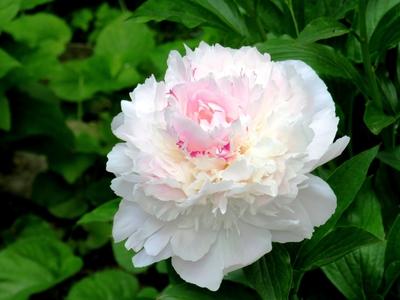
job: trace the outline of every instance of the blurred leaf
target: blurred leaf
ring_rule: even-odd
[[[312,67],[320,75],[342,78],[352,80],[357,87],[366,95],[370,92],[363,79],[358,72],[347,58],[338,53],[332,48],[324,45],[316,44],[304,44],[291,39],[271,39],[264,43],[256,45],[261,52],[266,52],[271,55],[273,60],[281,60],[296,59],[304,61]]]
[[[370,130],[370,131],[376,135],[380,133],[383,129],[392,124],[396,121],[396,117],[386,115],[382,110],[374,105],[373,102],[369,101],[366,103],[366,107],[364,115],[364,121],[367,126]]]
[[[12,20],[17,14],[19,10],[20,6],[20,0],[0,0],[0,30]]]
[[[292,269],[289,255],[283,246],[278,244],[274,244],[272,251],[248,267],[244,268],[244,271],[249,282],[256,290],[263,300],[275,300],[288,299],[292,281]]]
[[[89,30],[89,26],[94,17],[93,11],[91,9],[85,8],[74,12],[73,14],[71,23],[72,27],[80,29],[85,32]]]
[[[304,241],[297,255],[295,263],[296,265],[300,264],[304,266],[305,260],[304,256],[309,256],[309,253],[314,253],[315,249],[320,247],[319,245],[327,234],[328,232],[332,230],[346,209],[350,206],[361,187],[366,177],[370,165],[378,151],[378,147],[374,147],[359,154],[344,163],[336,169],[332,175],[328,178],[327,182],[336,194],[337,200],[337,207],[334,214],[331,217],[325,224],[316,229],[311,240]],[[367,243],[369,241],[374,237],[363,231],[362,236]],[[329,239],[325,239],[324,245],[322,247],[328,246],[325,241],[335,240],[335,235],[330,235]],[[356,230],[351,228],[344,231],[349,230],[355,234]],[[342,229],[338,229],[340,234]],[[363,238],[360,242],[365,242]],[[348,251],[349,249],[343,249]],[[349,250],[354,250],[354,248]]]
[[[306,251],[302,251],[301,256],[298,257],[298,264],[301,270],[308,270],[328,264],[359,248],[366,245],[379,242],[380,240],[370,233],[356,227],[344,227],[342,228],[338,228],[332,231],[322,238],[315,247]]]
[[[39,101],[35,101],[28,97],[19,97],[13,98],[13,102],[11,103],[13,120],[12,125],[14,138],[22,138],[35,135],[49,136],[69,149],[74,144],[73,135],[65,123],[64,117],[58,104],[54,103]]]
[[[9,105],[8,100],[5,95],[0,92],[0,130],[2,130],[9,131],[11,127],[11,116],[10,109]]]
[[[61,54],[64,50],[65,46],[71,37],[71,32],[64,20],[55,16],[55,15],[43,13],[38,13],[34,15],[27,15],[19,17],[6,26],[4,30],[13,36],[16,41],[25,43],[32,48],[38,47],[46,49],[57,55]]]
[[[384,286],[383,284],[384,290],[384,295],[386,295],[390,290],[392,286],[395,282],[400,276],[400,261],[394,261],[390,263],[386,268],[384,276]]]
[[[119,203],[121,199],[115,199],[103,204],[91,211],[91,212],[87,213],[78,220],[77,224],[85,224],[93,222],[108,222],[112,221],[115,214],[118,208]]]
[[[110,74],[113,78],[125,67],[128,65],[132,67],[135,66],[148,56],[151,51],[154,47],[154,43],[153,34],[145,24],[141,24],[135,23],[132,19],[126,20],[126,16],[122,16],[108,25],[101,31],[98,37],[94,51],[96,56],[103,57],[108,62]]]
[[[368,2],[367,0],[366,19],[366,23],[368,36],[371,37],[371,36],[384,15],[392,8],[398,4],[400,3],[400,1],[398,0],[387,0],[383,1],[379,0],[369,0]]]
[[[21,10],[27,10],[35,8],[37,6],[51,2],[55,1],[53,0],[21,0]]]
[[[10,70],[16,67],[20,66],[20,64],[16,59],[11,56],[6,52],[0,48],[0,78],[7,74]]]
[[[334,19],[338,20],[342,18],[350,11],[356,8],[357,4],[357,0],[307,0],[305,3],[305,18],[307,23],[319,17],[325,16],[326,17],[330,17]]]
[[[75,153],[68,157],[64,157],[59,160],[54,161],[50,166],[50,169],[59,174],[63,176],[66,181],[71,184],[76,182],[83,174],[96,160],[96,156],[88,154]]]
[[[88,207],[87,203],[80,197],[78,196],[73,196],[73,197],[64,202],[52,205],[49,209],[50,212],[55,216],[59,218],[70,219],[74,219],[80,216],[86,212]]]
[[[127,250],[124,245],[124,242],[116,243],[112,242],[112,246],[114,257],[119,266],[123,269],[131,273],[137,274],[147,272],[145,271],[149,268],[148,267],[136,268],[133,264],[132,259],[135,254],[135,252],[131,250]]]
[[[339,22],[334,19],[323,17],[314,20],[307,25],[299,35],[298,40],[303,43],[312,43],[320,40],[327,39],[334,37],[340,36],[348,33],[349,29]]]
[[[383,151],[378,153],[377,158],[384,163],[395,169],[400,172],[400,146],[397,147],[393,149]]]
[[[148,0],[135,11],[133,16],[137,19],[144,22],[151,20],[159,21],[166,20],[182,23],[187,27],[192,28],[201,25],[205,25],[215,27],[227,31],[233,31],[242,36],[246,36],[249,34],[244,20],[233,1],[223,0],[208,1],[204,0],[180,0],[176,1],[160,0]]]
[[[156,299],[159,293],[155,288],[151,287],[145,287],[141,289],[137,295],[137,299]]]
[[[78,248],[83,255],[88,254],[93,250],[98,249],[109,243],[111,236],[111,224],[107,222],[92,222],[90,223],[82,224],[83,228],[87,231],[87,238],[83,240],[78,240]]]
[[[260,299],[256,293],[252,290],[242,285],[231,282],[222,282],[221,286],[217,292],[211,292],[210,290],[186,283],[182,283],[170,285],[161,293],[157,299],[160,300],[212,300],[216,299],[221,300],[237,300],[250,299],[255,300]]]
[[[74,256],[70,248],[63,243],[55,239],[40,237],[35,238],[27,238],[16,242],[0,252],[0,300],[17,300],[28,299],[30,295],[47,289],[78,272],[82,265],[82,260],[78,257]]]
[[[398,30],[400,26],[400,2],[397,0],[398,4],[394,6],[383,15],[372,34],[369,42],[370,46],[370,52],[373,57],[383,54],[385,50],[395,47],[400,41],[400,30]]]
[[[383,277],[384,269],[384,263],[385,243],[381,242],[376,244],[363,247],[328,265],[322,267],[323,271],[334,285],[345,295],[347,299],[373,299],[377,294]],[[380,204],[371,186],[371,181],[367,180],[364,184],[352,205],[348,210],[345,217],[347,222],[371,233],[380,238],[384,238],[384,229],[382,220]]]
[[[130,300],[134,299],[139,289],[139,284],[136,278],[122,271],[116,270],[107,270],[103,271],[97,272],[89,276],[74,284],[69,292],[66,300],[109,300],[113,299],[124,300]]]

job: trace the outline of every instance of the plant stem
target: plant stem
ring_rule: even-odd
[[[360,39],[363,61],[364,67],[371,90],[371,94],[370,96],[375,105],[379,108],[382,108],[382,104],[381,102],[380,95],[375,74],[374,69],[371,63],[369,48],[369,42],[367,34],[366,25],[366,0],[359,0],[359,19],[360,35]]]
[[[287,5],[295,28],[296,36],[297,38],[299,35],[299,30],[296,18],[294,12],[292,2],[292,0],[289,0],[285,1]]]

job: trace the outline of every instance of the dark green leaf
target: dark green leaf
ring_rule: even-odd
[[[53,162],[50,167],[51,170],[63,176],[66,181],[71,184],[76,182],[83,174],[96,160],[96,156],[88,154],[76,154],[69,157],[65,157]]]
[[[369,0],[368,2],[367,0],[366,19],[366,24],[368,36],[370,37],[373,33],[378,24],[384,15],[392,8],[396,5],[400,3],[400,1],[398,0],[387,0],[383,1],[379,0]]]
[[[254,287],[263,300],[279,300],[288,299],[292,281],[292,270],[290,262],[290,258],[287,252],[283,246],[278,244],[274,244],[272,251],[251,265],[245,268],[244,271],[249,281]]]
[[[118,205],[120,201],[120,199],[115,199],[101,205],[90,212],[81,217],[78,221],[77,224],[85,224],[93,222],[108,222],[112,221],[115,214],[118,208]]]
[[[380,133],[382,129],[392,124],[396,121],[396,117],[386,115],[382,110],[382,109],[377,108],[370,100],[366,105],[366,109],[364,115],[364,121],[367,126],[371,131],[373,133],[376,135]]]
[[[357,5],[357,0],[308,0],[304,2],[305,18],[307,23],[317,18],[322,16],[329,17],[333,18],[337,20],[343,18],[346,14],[348,12],[354,9]]]
[[[390,230],[387,237],[387,245],[385,255],[385,265],[386,267],[393,262],[398,261],[400,261],[400,250],[399,252],[400,246],[400,216],[397,216],[397,217],[390,229]]]
[[[304,242],[300,249],[295,263],[304,266],[304,257],[315,250],[323,238],[328,232],[332,230],[346,209],[350,206],[361,187],[366,177],[369,166],[375,157],[378,151],[378,147],[374,147],[361,153],[347,161],[337,168],[327,181],[337,196],[337,207],[335,212],[328,222],[317,229],[313,235],[312,239]],[[363,235],[368,239],[368,235]]]
[[[384,163],[395,169],[400,172],[400,146],[397,147],[393,149],[383,151],[378,153],[377,158]]]
[[[343,78],[352,80],[357,87],[365,94],[369,93],[368,89],[364,81],[358,72],[347,58],[338,53],[332,48],[324,45],[314,44],[305,44],[289,39],[271,39],[266,42],[258,45],[257,46],[261,52],[269,52],[274,60],[281,60],[296,59],[304,61],[317,71],[318,74],[327,76]]]
[[[136,278],[125,272],[117,270],[105,270],[93,274],[85,278],[73,285],[66,299],[69,300],[109,300],[113,299],[124,300],[130,300],[134,299],[139,289],[139,284]]]
[[[7,74],[9,71],[18,66],[20,66],[20,63],[10,55],[6,52],[0,48],[0,78]]]
[[[303,43],[312,43],[321,40],[343,35],[349,32],[349,29],[339,22],[334,19],[322,17],[314,20],[307,25],[299,35],[298,40]]]
[[[223,282],[221,286],[218,291],[212,292],[204,288],[200,288],[194,285],[183,283],[176,284],[170,285],[161,293],[157,299],[160,300],[212,300],[216,299],[221,300],[237,300],[250,299],[255,300],[259,299],[258,295],[250,289],[239,284],[236,284],[232,282]]]
[[[156,20],[155,21],[169,20],[182,23],[188,27],[192,28],[201,25],[206,25],[215,27],[227,31],[233,31],[242,36],[247,36],[248,34],[247,28],[245,22],[233,1],[221,0],[210,1],[200,0],[179,0],[175,1],[161,0],[148,0],[135,11],[134,17],[142,21]]]
[[[344,227],[333,230],[320,240],[318,244],[313,248],[306,251],[303,250],[298,262],[301,269],[308,270],[326,265],[363,246],[370,244],[379,242],[380,240],[370,233],[361,229],[354,227]]]
[[[36,7],[37,6],[48,3],[53,1],[55,0],[21,0],[21,10],[28,10]]]
[[[28,238],[20,240],[0,252],[0,299],[4,300],[8,299],[19,300],[27,299],[32,294],[45,290],[78,272],[82,265],[82,260],[78,257],[74,256],[70,248],[66,245],[55,239],[40,237],[35,238]]]

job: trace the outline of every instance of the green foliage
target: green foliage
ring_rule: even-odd
[[[62,299],[180,299],[326,299],[328,290],[338,299],[340,293],[348,299],[399,299],[400,265],[399,247],[400,235],[399,199],[400,161],[399,131],[400,115],[400,0],[185,0],[109,1],[105,1],[0,0],[0,197],[2,204],[0,216],[5,225],[0,230],[0,299]],[[316,229],[311,239],[295,244],[274,244],[272,251],[250,266],[228,274],[216,293],[183,282],[166,261],[144,268],[135,268],[132,263],[133,250],[126,250],[123,242],[116,244],[111,240],[111,223],[119,202],[109,187],[112,176],[105,172],[106,155],[117,141],[109,129],[112,118],[120,109],[120,103],[136,85],[152,74],[162,80],[169,51],[174,50],[184,53],[184,44],[193,49],[201,40],[233,47],[256,46],[262,52],[268,52],[274,60],[300,59],[310,65],[323,78],[332,94],[340,120],[339,135],[350,135],[352,143],[341,157],[315,171],[326,179],[337,196],[338,207],[328,222]],[[20,152],[34,154],[32,159],[20,158]],[[317,280],[322,285],[308,284]]]

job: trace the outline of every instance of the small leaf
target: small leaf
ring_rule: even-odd
[[[128,300],[134,299],[139,289],[139,284],[136,278],[129,274],[119,270],[106,270],[104,271],[97,272],[85,278],[73,285],[67,296],[66,300],[105,300],[109,299]]]
[[[379,242],[380,240],[370,233],[361,229],[354,227],[342,227],[334,230],[327,234],[313,249],[309,249],[307,252],[303,251],[300,259],[299,257],[299,262],[301,269],[308,270],[326,265],[363,246],[370,244]]]
[[[376,135],[380,133],[383,129],[392,124],[396,121],[396,117],[386,115],[382,110],[382,109],[377,108],[373,103],[369,101],[366,105],[366,109],[364,115],[364,121],[365,123],[372,133]]]
[[[112,221],[115,214],[118,208],[118,205],[120,201],[120,199],[115,199],[101,205],[90,212],[81,217],[78,221],[77,224],[85,224],[93,222],[108,222]]]
[[[0,299],[12,299],[19,300],[28,299],[30,295],[47,289],[78,272],[82,265],[82,260],[78,257],[74,256],[71,249],[63,243],[55,239],[40,237],[34,238],[26,238],[16,242],[0,252],[0,291],[1,289]]]
[[[9,71],[16,67],[20,66],[20,63],[10,55],[6,52],[0,48],[0,78],[7,74]]]
[[[303,30],[299,35],[298,40],[303,43],[310,43],[325,39],[328,39],[334,37],[340,36],[348,33],[349,29],[339,22],[333,19],[323,17],[314,20],[309,23]]]
[[[378,153],[377,158],[382,162],[400,172],[400,146],[397,147],[393,149],[383,151]]]
[[[278,244],[274,244],[272,251],[248,267],[244,268],[244,271],[248,280],[254,287],[263,300],[275,300],[288,299],[292,281],[292,270],[290,262],[290,258],[287,252],[283,246]]]

